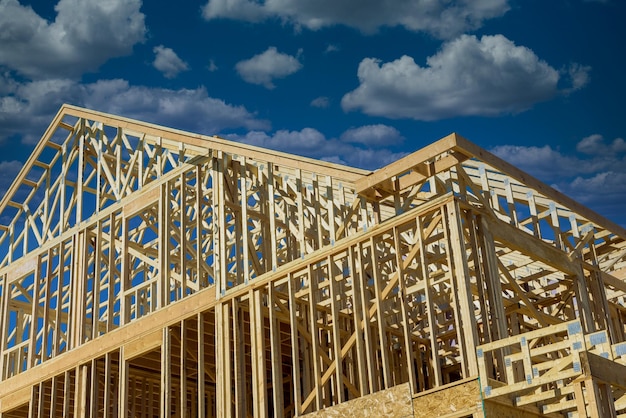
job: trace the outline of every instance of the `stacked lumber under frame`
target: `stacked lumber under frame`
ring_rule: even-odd
[[[0,204],[0,417],[141,417],[270,416],[382,414],[401,416],[616,416],[626,411],[626,231],[457,135],[451,135],[373,173],[166,128],[64,105]]]

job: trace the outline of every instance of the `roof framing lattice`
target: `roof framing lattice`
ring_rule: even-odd
[[[594,400],[587,397],[596,390],[613,390],[614,410],[626,410],[626,395],[615,370],[622,371],[626,349],[626,230],[454,133],[375,172],[371,172],[227,141],[219,137],[194,134],[64,104],[0,203],[0,413],[3,417],[71,415],[96,416],[103,407],[109,415],[126,416],[131,398],[150,406],[149,416],[170,416],[177,411],[194,411],[192,415],[300,415],[408,384],[410,396],[425,395],[454,381],[475,379],[485,401],[523,404],[558,415],[610,407],[606,395]]]

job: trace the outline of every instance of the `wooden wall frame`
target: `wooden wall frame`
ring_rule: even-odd
[[[481,416],[490,408],[512,408],[534,416],[616,416],[626,412],[626,230],[454,133],[373,173],[64,105],[0,203],[0,417],[297,416],[343,405],[345,412],[357,404],[376,409],[378,393],[409,393],[415,401],[402,403],[407,409],[433,398],[436,390],[475,388],[483,406],[472,404],[466,416]]]

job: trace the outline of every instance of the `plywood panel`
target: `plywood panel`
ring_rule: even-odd
[[[346,402],[326,409],[305,415],[306,417],[315,418],[323,418],[328,417],[337,418],[361,416],[398,418],[413,417],[413,408],[411,401],[410,389],[408,383],[400,385]]]
[[[413,399],[414,417],[453,417],[467,416],[482,409],[478,382],[476,378],[453,383],[417,396]]]

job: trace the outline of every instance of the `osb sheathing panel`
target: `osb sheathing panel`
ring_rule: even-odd
[[[409,385],[407,384],[398,385],[398,386],[356,399],[306,415],[307,418],[338,417],[336,418],[351,417],[385,417],[398,418],[413,417],[413,410]]]
[[[478,381],[475,379],[456,384],[448,385],[437,390],[430,391],[427,393],[417,395],[413,400],[414,417],[454,417],[470,415],[481,410],[481,402]]]

